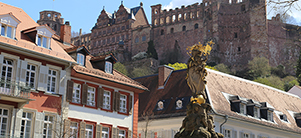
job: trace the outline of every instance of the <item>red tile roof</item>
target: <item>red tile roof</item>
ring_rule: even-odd
[[[206,77],[207,83],[207,88],[206,90],[208,94],[209,100],[215,112],[221,114],[226,114],[231,118],[240,119],[245,121],[254,122],[262,125],[266,125],[271,127],[278,128],[290,131],[301,133],[301,128],[297,126],[294,119],[287,110],[294,112],[301,112],[301,99],[295,95],[261,84],[212,70],[208,70],[208,76]],[[177,110],[173,108],[175,106],[175,102],[178,97],[183,97],[191,95],[191,91],[187,85],[185,78],[186,76],[186,70],[182,70],[178,71],[174,71],[171,75],[164,89],[158,89],[158,76],[156,75],[148,76],[134,79],[149,88],[150,92],[141,93],[139,96],[139,115],[141,116],[143,112],[152,111],[156,117],[168,117],[180,115],[185,115],[186,110]],[[274,119],[275,123],[263,121],[239,114],[235,112],[231,111],[229,102],[221,92],[227,93],[233,95],[239,95],[239,96],[261,102],[267,102],[275,108],[275,111],[279,111],[287,115],[287,118],[290,123],[286,123],[282,121],[274,114]],[[170,100],[168,107],[161,111],[155,110],[158,100]]]

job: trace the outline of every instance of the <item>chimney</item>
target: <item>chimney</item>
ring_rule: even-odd
[[[164,65],[160,65],[162,66],[159,66],[158,71],[158,89],[164,89],[164,85],[166,81],[169,77],[171,73],[174,69],[174,68]]]
[[[71,27],[69,21],[66,21],[64,25],[61,26],[60,33],[61,33],[60,36],[60,40],[65,44],[71,44]]]

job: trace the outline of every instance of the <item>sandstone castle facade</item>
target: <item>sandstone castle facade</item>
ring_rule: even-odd
[[[298,26],[282,23],[279,16],[274,17],[270,20],[267,19],[265,0],[204,0],[203,2],[168,10],[163,10],[161,4],[151,6],[151,26],[147,21],[142,2],[139,7],[127,8],[121,3],[117,12],[112,13],[102,10],[91,32],[91,33],[72,38],[71,42],[75,45],[87,45],[93,55],[104,54],[110,52],[114,52],[119,61],[130,61],[132,56],[138,53],[147,51],[148,41],[153,41],[154,46],[158,54],[158,59],[161,63],[186,62],[189,57],[186,52],[186,48],[199,42],[204,43],[212,39],[215,43],[208,63],[212,65],[223,63],[235,69],[243,69],[247,63],[255,57],[259,56],[263,56],[269,59],[271,65],[274,66],[282,65],[286,67],[287,71],[294,72],[294,68],[299,55],[299,43],[300,33]]]

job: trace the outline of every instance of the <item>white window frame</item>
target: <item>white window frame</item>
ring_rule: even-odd
[[[267,113],[267,120],[273,122],[273,112],[268,110]]]
[[[86,124],[85,132],[86,138],[93,138],[93,134],[94,128],[93,130],[94,126],[95,125],[90,124]],[[93,128],[90,129],[86,126],[90,126]],[[91,132],[91,136],[90,134]]]
[[[103,100],[103,109],[107,109],[110,110],[111,108],[111,104],[110,106],[111,102],[111,92],[109,91],[104,91]]]
[[[127,112],[127,95],[121,94],[120,95],[120,112],[125,113]]]
[[[242,103],[240,103],[240,113],[246,115],[246,104]]]
[[[103,127],[102,130],[102,138],[109,138],[110,136],[110,128],[108,127]],[[108,129],[106,130],[103,129]]]
[[[5,136],[9,135],[9,130],[8,132],[9,128],[10,116],[10,110],[6,108],[0,108],[1,109],[0,118],[0,138],[1,136]],[[7,115],[2,114],[5,113],[2,111],[7,110]],[[2,128],[4,124],[6,124],[6,128],[4,129]],[[6,123],[3,123],[3,119],[6,118]],[[5,132],[3,135],[2,131],[5,130]]]
[[[260,109],[258,107],[254,106],[254,117],[256,118],[260,118]]]
[[[84,66],[85,64],[84,65],[85,61],[85,55],[81,53],[77,53],[77,63]]]
[[[118,134],[118,138],[126,138],[126,131],[124,130],[119,130]],[[119,132],[125,132],[123,134]]]
[[[53,132],[52,132],[54,129],[54,121],[55,117],[50,115],[45,115],[44,119],[43,134],[43,138],[52,138],[53,134],[52,136]],[[51,122],[50,118],[51,116],[52,120]],[[46,118],[47,116],[47,120]],[[45,132],[47,133],[44,133]]]
[[[31,131],[33,114],[32,112],[24,112],[23,110],[22,117],[21,127],[20,134],[20,138],[30,138],[31,134]],[[29,127],[27,126],[28,124],[29,122]],[[24,120],[24,125],[22,125],[23,123]],[[30,113],[30,117],[28,116]],[[23,130],[22,132],[22,128],[23,126]],[[29,133],[28,131],[29,128]],[[24,115],[25,113],[25,117]]]
[[[77,83],[74,83],[73,90],[72,98],[72,102],[76,103],[80,103],[81,101],[80,94],[81,96],[81,84]],[[75,87],[78,86],[80,87]],[[78,96],[77,94],[78,91]]]
[[[105,64],[105,72],[108,73],[112,73],[112,63],[108,61],[106,61]]]
[[[7,82],[8,82],[12,81],[14,70],[14,61],[10,59],[3,59],[5,60],[1,61],[0,62],[3,62],[1,76],[1,80]],[[0,90],[5,93],[10,93],[10,87],[12,87],[8,84],[1,84],[0,86]],[[8,64],[8,61],[12,62],[10,63],[12,64]],[[9,67],[12,70],[10,71],[9,72]],[[5,76],[2,76],[2,74],[5,74]],[[5,66],[5,70],[4,68]],[[10,77],[9,75],[10,73]]]
[[[70,138],[78,138],[78,128],[79,130],[78,124],[79,126],[78,122],[70,122]],[[76,125],[77,126],[73,126],[72,123],[75,123]]]
[[[232,132],[232,130],[228,129],[224,129],[224,133],[222,134],[224,134],[224,138],[231,138],[232,134],[231,136]]]
[[[52,93],[56,93],[56,87],[58,72],[57,70],[50,69],[48,70],[47,85],[47,92]],[[53,73],[53,72],[56,72],[54,76]],[[53,88],[53,92],[52,90]]]
[[[87,97],[87,105],[91,106],[95,106],[95,87],[88,86]]]
[[[244,132],[242,137],[245,138],[250,138],[250,134],[248,133],[246,133]]]
[[[37,45],[44,48],[50,49],[50,38],[42,35],[37,35],[36,40],[37,38],[36,43]],[[40,41],[40,45],[39,42],[39,38],[41,38]]]
[[[27,86],[33,89],[35,88],[35,82],[36,78],[37,66],[31,64],[27,64],[26,71],[26,86]],[[31,82],[31,79],[33,79],[33,82]],[[34,66],[34,70],[32,69]],[[31,75],[34,74],[33,76]]]
[[[10,38],[13,39],[15,38],[15,27],[2,23],[0,23],[1,27],[0,31],[0,35],[3,36]],[[11,29],[10,35],[12,36],[9,37],[8,35],[8,31],[7,33],[9,26]],[[4,26],[4,32],[2,32],[3,30],[2,29]]]

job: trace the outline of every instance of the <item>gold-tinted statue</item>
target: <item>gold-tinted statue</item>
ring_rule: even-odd
[[[192,46],[188,48],[190,57],[188,61],[187,77],[186,77],[188,85],[192,91],[192,95],[190,101],[190,102],[187,106],[187,114],[185,118],[182,123],[180,130],[175,136],[175,138],[223,138],[222,134],[214,132],[214,127],[213,116],[207,114],[211,111],[211,107],[209,103],[206,103],[207,97],[205,90],[207,72],[205,68],[207,60],[211,50],[214,43],[211,41],[206,44],[207,45],[197,44]]]

